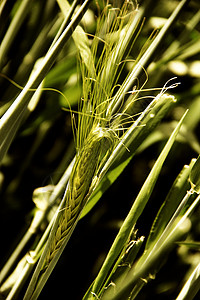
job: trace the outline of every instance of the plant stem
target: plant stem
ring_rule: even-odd
[[[31,7],[31,1],[29,0],[23,0],[20,5],[7,31],[1,44],[1,49],[0,47],[1,55],[1,65],[3,65],[6,59],[5,60],[8,51],[13,41],[13,40],[21,26],[29,11]]]
[[[1,118],[0,135],[0,139],[2,143],[0,147],[0,162],[6,153],[11,142],[11,140],[8,141],[7,138],[8,135],[11,130],[14,130],[18,117],[19,119],[26,108],[30,99],[31,94],[30,89],[34,89],[37,88],[44,78],[55,60],[58,54],[64,45],[70,37],[74,29],[80,21],[83,15],[86,11],[91,0],[85,0],[67,27],[56,42],[51,49],[46,55],[38,68],[35,72],[30,78],[26,85],[14,102],[7,111]]]
[[[114,96],[112,101],[108,110],[108,112],[112,114],[116,111],[120,104],[125,93],[129,90],[130,90],[133,84],[136,79],[141,73],[148,63],[154,54],[158,46],[159,46],[163,39],[166,35],[168,31],[172,26],[178,17],[182,10],[189,0],[182,0],[177,6],[176,8],[167,21],[161,30],[151,44],[148,49],[142,56],[136,64],[132,71],[121,87],[119,89],[115,96]]]
[[[197,196],[197,197],[180,220],[170,232],[169,232],[160,238],[152,250],[146,252],[145,257],[142,257],[142,263],[141,265],[139,260],[136,266],[136,269],[132,270],[134,271],[134,276],[132,272],[127,280],[125,285],[119,290],[116,296],[109,298],[109,300],[116,300],[125,299],[123,298],[125,294],[129,294],[137,280],[141,277],[145,276],[148,272],[150,272],[151,267],[154,265],[155,261],[160,255],[164,254],[165,250],[169,247],[169,245],[176,241],[178,236],[186,230],[188,231],[188,226],[186,220],[188,217],[193,211],[199,203],[200,201],[200,195]],[[186,226],[183,226],[185,222]]]
[[[124,244],[126,243],[128,239],[132,229],[135,225],[137,221],[148,201],[159,174],[162,166],[167,155],[172,146],[176,136],[185,116],[184,115],[171,136],[153,167],[138,195],[122,226],[121,227],[117,236],[114,241],[101,269],[98,274],[92,287],[89,291],[97,295],[99,295],[100,292],[105,283],[106,278],[109,273],[111,268],[122,249]],[[91,299],[88,291],[84,299]]]
[[[73,159],[71,163],[66,170],[60,180],[54,188],[50,196],[48,201],[48,205],[43,211],[39,209],[37,210],[35,214],[32,222],[29,228],[26,233],[9,259],[3,268],[0,273],[0,282],[2,283],[6,277],[7,275],[13,267],[17,259],[26,245],[32,237],[37,231],[40,226],[44,220],[50,209],[54,206],[55,202],[62,194],[65,189],[75,161],[75,159]],[[50,230],[52,226],[52,219],[51,221],[44,233],[37,246],[35,250],[30,252],[33,254],[34,251],[34,258],[36,264],[37,259],[35,257],[39,258],[39,254],[45,243]]]

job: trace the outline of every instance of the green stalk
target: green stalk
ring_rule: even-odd
[[[60,180],[54,188],[50,196],[49,195],[48,203],[44,210],[41,210],[39,207],[36,211],[32,222],[26,233],[7,262],[3,268],[0,273],[0,282],[2,283],[16,262],[17,259],[27,244],[38,229],[41,225],[49,211],[53,206],[58,198],[62,195],[69,179],[75,160],[74,158],[71,163],[66,170]],[[52,226],[52,221],[51,221],[44,233],[38,244],[38,245],[35,250],[31,250],[31,253],[34,253],[34,261],[36,264],[38,257],[39,259],[39,254],[42,248],[43,248],[50,230]],[[29,271],[30,273],[30,270],[26,270]]]
[[[200,262],[194,269],[189,278],[184,285],[180,293],[176,299],[177,300],[190,300],[194,299],[194,298],[198,292],[200,288],[200,275],[199,277],[200,271]]]
[[[177,7],[166,22],[165,24],[154,40],[151,44],[148,49],[142,56],[136,64],[135,66],[125,81],[121,86],[116,94],[110,104],[110,106],[107,111],[108,115],[110,114],[112,115],[117,109],[119,107],[123,97],[126,92],[131,89],[132,86],[134,82],[140,75],[143,70],[147,65],[154,54],[157,48],[160,44],[166,35],[168,31],[169,30],[170,30],[175,21],[176,21],[182,10],[189,0],[182,0],[177,6]]]
[[[11,300],[16,298],[16,296],[20,291],[22,289],[23,285],[30,274],[36,263],[37,262],[41,252],[42,251],[47,240],[54,221],[56,216],[50,221],[50,222],[43,235],[34,251],[32,250],[27,254],[23,258],[20,262],[19,264],[23,264],[24,263],[22,270],[21,269],[19,274],[18,269],[16,269],[16,273],[12,274],[15,279],[15,283],[12,288],[8,296],[7,295],[7,300]]]
[[[44,78],[55,60],[58,54],[64,45],[70,37],[75,27],[77,26],[86,10],[87,10],[89,4],[91,0],[85,0],[81,6],[72,20],[48,53],[46,55],[42,61],[40,65],[33,75],[29,80],[24,88],[20,94],[4,115],[1,117],[0,136],[1,143],[0,150],[0,162],[6,153],[11,142],[7,137],[10,131],[14,129],[16,123],[23,113],[29,103],[31,94],[30,89],[34,89],[37,88]]]
[[[65,28],[69,23],[72,16],[76,8],[80,1],[78,0],[74,0],[62,24],[53,41],[51,47],[52,47],[61,35]],[[59,1],[57,0],[57,1],[59,5]]]
[[[163,164],[175,140],[176,135],[177,135],[184,118],[186,114],[184,115],[173,132],[151,171],[139,193],[132,207],[123,224],[120,229],[119,233],[115,239],[101,269],[98,274],[92,286],[85,295],[84,299],[95,299],[91,294],[98,295],[102,293],[102,290],[105,285],[106,278],[108,275],[116,259],[119,255],[125,244],[126,244],[132,229],[136,223],[143,210],[146,205],[153,190],[155,184],[158,177]]]
[[[15,15],[7,31],[1,44],[0,50],[1,56],[1,65],[3,65],[6,59],[7,52],[8,52],[11,45],[15,36],[16,36],[21,26],[29,11],[31,7],[31,2],[33,2],[34,1],[26,0],[21,1],[21,2],[16,14]]]
[[[164,107],[164,102],[168,103],[172,102],[176,102],[176,100],[173,96],[169,95],[166,95],[158,94],[143,111],[137,119],[130,127],[125,133],[122,138],[105,164],[99,176],[103,177],[110,167],[117,158],[124,153],[126,149],[125,149],[124,145],[126,145],[126,147],[129,147],[132,143],[134,141],[134,137],[133,133],[135,132],[137,128],[141,126],[141,124],[145,126],[147,125],[148,127],[148,123],[149,119],[151,119],[155,117],[154,113],[152,114],[153,109],[156,108],[156,104],[158,104],[158,106],[161,110],[161,107],[159,107],[159,101]],[[156,112],[159,112],[159,109],[157,108]],[[144,121],[145,119],[146,123]],[[146,119],[147,116],[147,121]],[[142,132],[142,127],[141,130]]]
[[[29,102],[29,103],[17,117],[14,124],[16,126],[13,126],[12,130],[9,130],[7,135],[6,138],[6,143],[3,142],[0,147],[3,151],[7,151],[18,130],[21,125],[28,117],[31,112],[32,108],[31,107],[31,102],[33,108],[36,106],[40,99],[41,94],[43,85],[43,83],[41,83],[34,93]],[[31,73],[31,75],[30,78],[32,75]],[[29,105],[30,103],[30,107]],[[19,180],[19,177],[18,178]]]
[[[175,180],[166,198],[158,212],[154,221],[147,239],[145,247],[145,252],[149,248],[154,244],[156,240],[158,240],[161,235],[172,217],[178,206],[182,209],[181,206],[183,207],[184,205],[184,201],[186,204],[187,200],[187,196],[191,186],[188,180],[191,170],[196,160],[192,159],[189,165],[185,165]],[[184,124],[185,126],[185,121],[188,115],[188,113],[186,117],[184,120]],[[179,206],[181,202],[182,204],[183,205]],[[180,209],[179,212],[181,211]]]
[[[32,236],[33,233],[32,233],[30,229],[29,229],[23,237],[19,244],[3,268],[0,273],[0,280],[1,286],[5,278],[11,269],[18,258],[20,254]]]
[[[26,82],[31,70],[34,70],[35,64],[37,64],[37,60],[40,59],[44,52],[47,48],[49,44],[50,40],[54,34],[55,29],[57,29],[60,25],[61,22],[59,18],[57,21],[55,17],[50,23],[43,27],[33,44],[31,48],[28,53],[24,56],[23,60],[16,73],[14,77],[14,82]],[[2,101],[8,101],[6,100],[9,99],[15,99],[16,97],[16,89],[13,89],[13,86],[12,86],[8,88],[3,96]],[[1,106],[1,115],[5,114],[4,113],[7,109],[7,102],[3,111]],[[53,26],[53,32],[51,34],[51,30]],[[45,38],[48,36],[49,37],[50,34],[50,38]],[[12,104],[12,100],[11,101]]]
[[[165,235],[162,236],[156,243],[151,251],[147,251],[141,259],[143,264],[140,264],[140,259],[136,266],[129,275],[123,287],[118,291],[117,295],[113,296],[114,297],[109,297],[109,300],[115,300],[126,299],[126,296],[129,295],[134,285],[139,278],[143,278],[151,269],[160,256],[164,254],[167,249],[168,249],[170,244],[174,243],[181,234],[183,234],[189,230],[190,224],[188,224],[187,219],[200,202],[200,196],[199,194],[183,216],[172,229],[165,231]]]

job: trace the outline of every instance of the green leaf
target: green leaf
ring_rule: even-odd
[[[117,279],[118,281],[118,285],[120,285],[126,277],[130,269],[130,268],[133,264],[140,249],[143,244],[144,240],[144,236],[142,236],[136,240],[135,239],[131,240],[130,241],[126,246],[124,250],[121,254],[119,258],[116,263],[111,272],[111,278],[107,280],[114,282],[116,282]]]
[[[81,86],[78,84],[73,84],[75,85],[68,86],[63,92],[64,96],[65,94],[66,99],[65,99],[61,94],[59,98],[59,102],[61,106],[62,107],[68,109],[77,105],[81,97],[81,91],[82,93]],[[69,106],[70,103],[70,108]],[[66,100],[67,99],[67,102]]]
[[[199,291],[200,287],[200,263],[198,264],[197,264],[190,275],[190,276],[184,285],[180,293],[176,299],[177,300],[188,300],[197,299],[195,298],[194,298],[198,291]]]
[[[0,127],[0,139],[1,143],[0,150],[0,161],[2,160],[8,149],[16,132],[17,131],[15,127],[17,123],[19,118],[24,114],[24,110],[26,110],[32,94],[29,89],[34,89],[38,87],[44,79],[55,60],[58,54],[61,50],[72,34],[73,30],[77,26],[86,10],[91,0],[85,0],[85,1],[69,24],[47,53],[43,59],[38,67],[29,79],[26,85],[22,91],[13,103],[2,117]]]
[[[95,72],[94,59],[89,45],[90,45],[87,35],[83,29],[79,24],[74,31],[72,35],[74,41],[80,53],[80,55],[84,63],[88,70],[91,77],[93,77],[95,76]],[[70,7],[68,1],[58,0],[57,1],[64,16],[65,17],[68,15]]]
[[[156,182],[159,175],[164,162],[174,142],[183,121],[186,114],[185,113],[170,137],[161,153],[155,163],[151,171],[141,189],[137,197],[134,202],[132,207],[123,224],[121,227],[119,232],[114,242],[104,263],[102,268],[99,273],[94,284],[92,291],[98,295],[100,289],[107,275],[108,271],[112,265],[124,243],[126,243],[128,237],[133,227],[136,223],[148,201]],[[109,299],[108,297],[105,299]]]
[[[174,121],[170,121],[172,122],[164,123],[160,124],[155,131],[152,132],[145,140],[141,145],[139,148],[137,152],[141,152],[143,151],[153,144],[168,139],[178,122]],[[185,121],[177,137],[177,141],[182,142],[180,143],[185,143],[189,144],[192,149],[198,153],[200,152],[200,145],[197,138],[191,130],[186,126],[185,125]],[[190,119],[192,119],[191,117],[190,115]],[[189,114],[190,110],[188,113]]]
[[[169,95],[163,95],[155,105],[149,112],[142,122],[135,129],[131,136],[131,142],[128,147],[129,151],[128,152],[124,146],[123,149],[123,153],[119,159],[115,162],[108,172],[103,178],[98,187],[94,192],[92,196],[84,208],[82,213],[81,218],[85,216],[94,206],[99,200],[103,194],[113,183],[123,171],[135,154],[137,149],[142,143],[149,135],[160,122],[174,103],[175,103],[174,97]]]
[[[191,95],[186,95],[187,98],[192,96],[193,100],[189,106],[189,111],[185,119],[184,123],[187,128],[192,131],[197,127],[199,122],[200,122],[200,113],[199,115],[200,107],[200,95],[199,97],[200,89],[200,85],[199,82],[196,86],[195,84],[191,91]],[[198,94],[198,95],[196,98],[195,95]]]
[[[190,176],[190,181],[192,188],[196,193],[200,194],[200,155],[199,155],[191,171]]]
[[[187,241],[181,241],[176,243],[181,246],[182,245],[187,247],[188,249],[197,250],[199,251],[200,249],[200,242],[185,240]]]
[[[32,3],[28,0],[24,0],[22,1],[21,1],[20,5],[16,12],[8,29],[1,43],[1,70],[2,68],[2,61],[4,64],[6,56],[14,40],[22,25],[24,20],[29,12]]]
[[[172,186],[167,196],[156,217],[153,224],[149,235],[148,238],[145,249],[146,249],[150,248],[153,243],[159,238],[170,219],[181,201],[184,196],[190,188],[190,185],[188,180],[190,172],[195,162],[194,158],[189,165],[190,166],[184,166],[182,170],[177,177]]]
[[[122,226],[121,227],[119,232],[112,246],[96,279],[92,288],[88,291],[86,295],[86,299],[89,292],[91,291],[97,295],[101,292],[105,284],[106,277],[107,277],[114,263],[125,244],[126,244],[133,227],[134,227],[136,223],[148,201],[161,170],[163,164],[174,142],[183,121],[186,114],[186,112],[173,132],[153,167],[144,184],[135,200],[133,205]]]
[[[52,87],[58,84],[64,84],[67,82],[71,75],[77,72],[77,68],[76,59],[75,57],[68,56],[64,59],[63,59],[60,61],[51,69],[46,77],[45,82],[45,87]]]

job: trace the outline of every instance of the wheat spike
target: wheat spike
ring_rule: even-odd
[[[69,183],[66,198],[66,206],[61,214],[58,227],[54,238],[43,266],[42,271],[43,273],[50,263],[61,246],[63,242],[70,232],[71,229],[87,200],[86,196],[90,189],[92,181],[99,166],[102,157],[105,157],[111,147],[112,141],[111,134],[104,129],[97,126],[91,133],[86,140],[82,149],[78,155],[77,153],[77,159],[72,172]]]

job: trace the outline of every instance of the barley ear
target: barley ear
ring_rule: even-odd
[[[77,159],[72,172],[69,183],[68,188],[66,195],[66,202],[65,207],[60,215],[58,226],[56,233],[47,255],[43,266],[42,271],[43,272],[47,269],[50,263],[56,254],[59,250],[64,241],[71,233],[73,226],[80,214],[88,198],[87,196],[91,188],[92,182],[100,163],[100,158],[105,156],[108,150],[112,144],[112,139],[109,133],[104,129],[97,127],[88,137],[83,148],[77,156]]]

